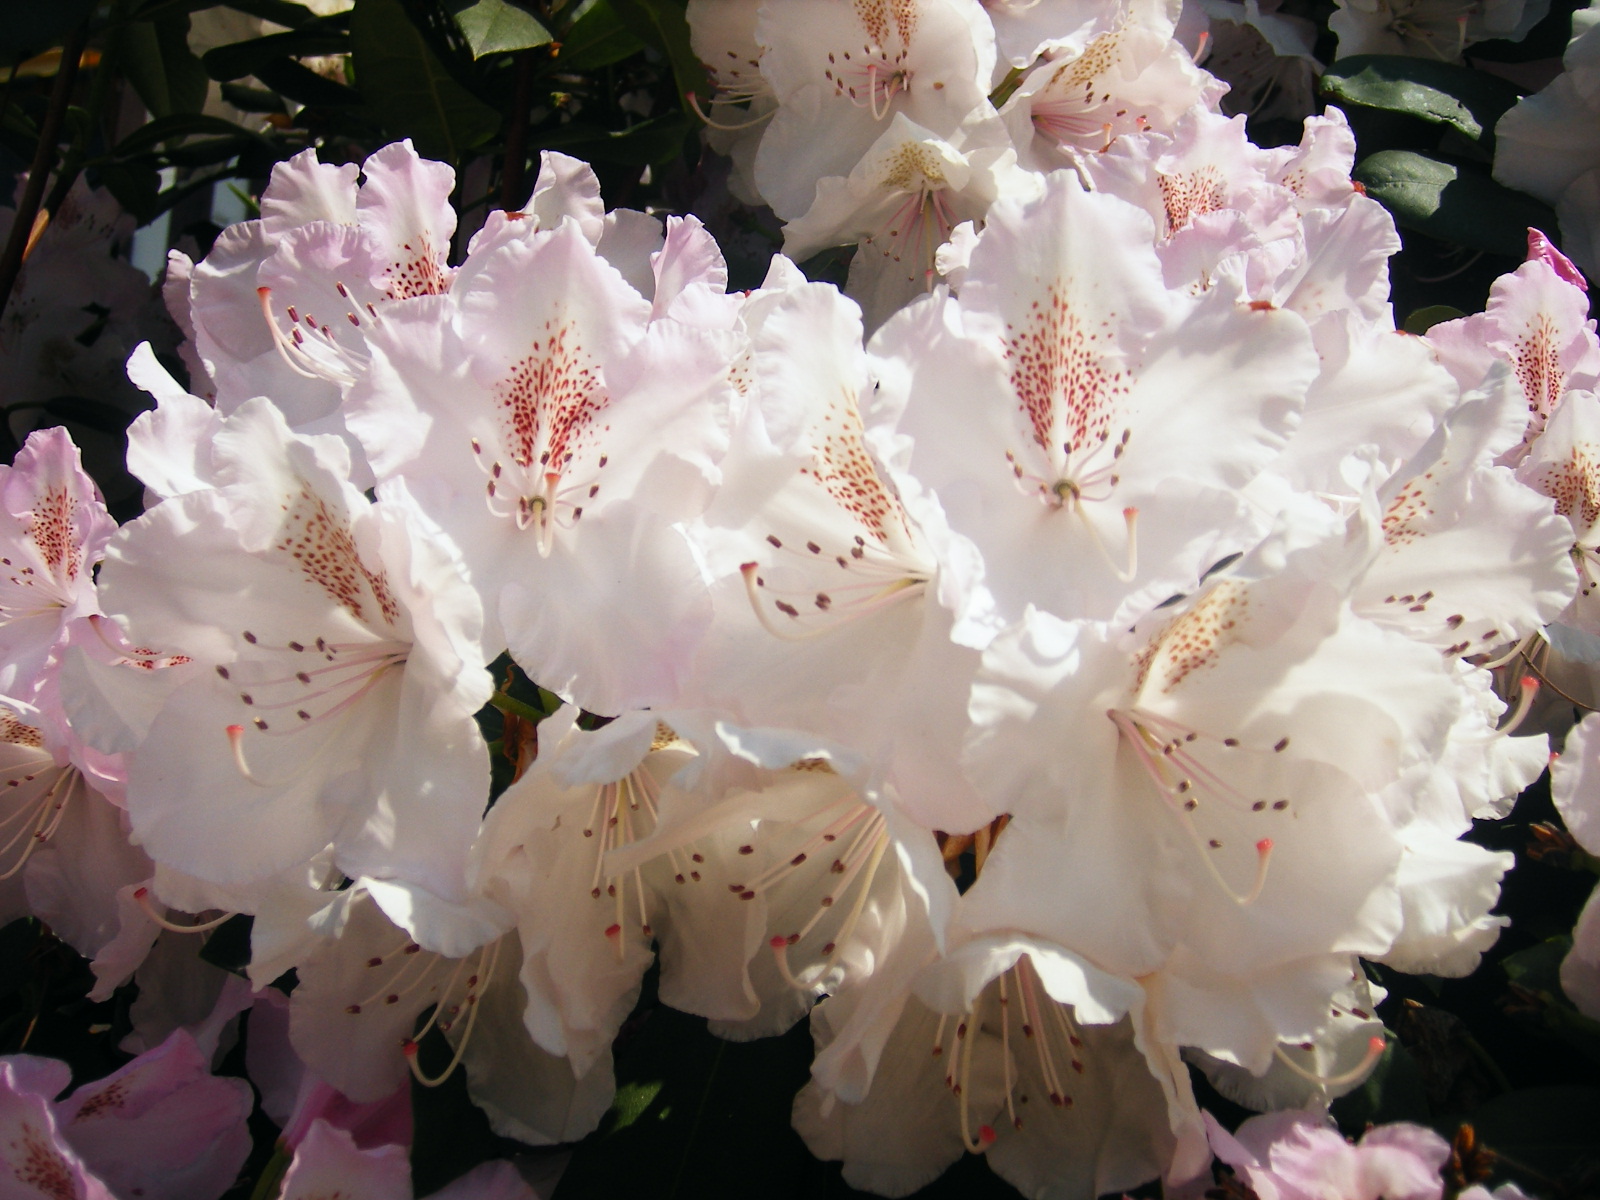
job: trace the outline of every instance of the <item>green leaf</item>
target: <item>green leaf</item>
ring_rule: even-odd
[[[171,139],[193,135],[211,135],[215,137],[241,137],[259,141],[264,145],[272,144],[264,138],[224,119],[200,114],[178,114],[154,120],[136,130],[117,144],[113,151],[114,158],[126,158],[150,150]]]
[[[211,77],[220,81],[230,81],[257,74],[258,68],[281,59],[346,53],[351,49],[349,35],[342,31],[326,27],[295,30],[220,46],[208,52],[201,61]]]
[[[371,116],[393,137],[412,137],[420,154],[458,164],[465,152],[489,140],[500,130],[501,116],[453,79],[398,0],[357,0],[351,16],[351,38],[356,84]]]
[[[123,208],[135,217],[141,225],[155,217],[161,186],[160,171],[147,165],[123,162],[113,162],[99,166],[96,171],[97,182],[106,188]]]
[[[1414,310],[1406,319],[1403,326],[1405,332],[1417,335],[1424,334],[1435,325],[1461,318],[1466,314],[1460,310],[1447,305],[1432,305]]]
[[[691,127],[683,113],[673,112],[637,124],[627,130],[613,131],[593,125],[574,123],[538,138],[538,148],[559,150],[587,160],[634,166],[662,163],[680,154]]]
[[[221,83],[221,91],[224,101],[243,112],[262,114],[275,113],[285,111],[282,98],[270,90],[231,82]]]
[[[547,44],[552,41],[552,34],[533,15],[502,0],[455,0],[453,7],[455,18],[475,58],[481,58],[493,54],[519,51]]]
[[[117,46],[124,75],[146,108],[156,117],[199,112],[205,103],[209,78],[201,62],[188,48],[187,40],[189,23],[187,15],[175,15],[149,21],[132,22],[117,31]]]
[[[292,29],[322,18],[304,5],[293,0],[230,0],[220,5],[214,0],[147,0],[144,4],[138,6],[131,15],[137,19],[149,19],[179,13],[188,13],[219,7],[224,7],[265,19]]]
[[[1351,176],[1390,211],[1399,225],[1456,244],[1521,260],[1526,252],[1526,229],[1531,226],[1547,230],[1556,228],[1555,213],[1546,205],[1494,182],[1487,173],[1411,151],[1385,150],[1363,159]]]
[[[654,45],[666,55],[671,65],[678,90],[685,109],[689,108],[687,97],[693,94],[705,100],[709,99],[712,89],[705,69],[692,49],[684,4],[679,0],[609,0],[636,36]]]
[[[645,46],[629,29],[608,0],[597,0],[581,10],[560,41],[560,51],[553,64],[558,70],[577,72],[592,71],[625,59],[642,50]]]
[[[1500,116],[1520,99],[1518,91],[1510,83],[1489,74],[1446,63],[1404,56],[1357,55],[1339,60],[1324,73],[1320,86],[1324,95],[1342,105],[1355,105],[1405,114],[1433,124],[1453,127],[1472,140],[1492,140],[1493,129]]]
[[[256,78],[283,97],[305,105],[320,108],[329,108],[360,105],[361,97],[355,89],[326,78],[293,59],[284,58],[261,65],[255,72]]]

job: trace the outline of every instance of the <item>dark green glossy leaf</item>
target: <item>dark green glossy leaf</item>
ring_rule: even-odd
[[[665,54],[672,68],[680,99],[688,109],[687,97],[694,94],[704,101],[710,97],[711,87],[705,69],[691,47],[685,7],[681,0],[610,0],[619,15],[624,19],[635,36],[655,46]]]
[[[553,36],[533,15],[503,0],[457,0],[453,7],[456,20],[475,58],[481,58],[492,54],[518,51],[548,44]]]
[[[1473,141],[1491,137],[1497,119],[1519,99],[1519,92],[1510,83],[1491,75],[1442,62],[1404,56],[1358,55],[1339,60],[1325,72],[1320,83],[1323,94],[1341,105],[1354,105],[1407,114],[1432,124],[1451,126]]]
[[[187,47],[188,15],[176,15],[149,21],[133,22],[118,30],[116,47],[122,70],[130,85],[152,115],[159,118],[176,114],[197,113],[203,107],[210,80],[201,62]]]
[[[1461,310],[1447,305],[1433,305],[1414,310],[1406,319],[1403,326],[1405,332],[1421,336],[1437,324],[1458,319],[1465,315]]]
[[[393,137],[411,137],[419,154],[458,163],[465,152],[492,138],[501,126],[501,115],[469,93],[449,73],[398,0],[357,0],[351,17],[351,41],[357,86],[371,116]]]
[[[284,97],[305,105],[322,108],[346,107],[360,104],[362,98],[354,89],[323,76],[291,58],[283,58],[275,61],[262,64],[255,73],[257,79]]]
[[[161,186],[159,170],[141,163],[113,162],[98,166],[95,174],[97,183],[107,189],[123,208],[133,215],[142,224],[154,217]]]
[[[143,4],[138,6],[132,15],[140,19],[147,19],[175,13],[190,13],[216,7],[225,7],[270,21],[294,29],[306,23],[323,19],[304,5],[293,0],[232,0],[219,6],[215,0],[148,0]]]
[[[113,152],[115,158],[126,158],[155,148],[168,140],[193,135],[210,135],[214,137],[238,137],[266,142],[260,136],[226,120],[201,114],[179,114],[152,121],[136,130],[118,143]]]
[[[208,52],[202,60],[206,70],[213,79],[229,81],[255,75],[260,67],[281,59],[347,53],[350,49],[350,37],[342,31],[321,25],[219,46]]]
[[[594,0],[579,12],[577,18],[560,38],[560,50],[552,65],[558,70],[575,72],[592,71],[627,58],[643,49],[644,45],[629,29],[609,0]]]
[[[590,125],[575,123],[541,137],[538,144],[541,148],[556,149],[588,160],[639,166],[667,161],[682,152],[683,144],[691,129],[690,123],[682,113],[674,112],[642,122],[627,130],[611,131]]]
[[[1526,250],[1526,229],[1531,226],[1547,230],[1556,229],[1555,214],[1548,206],[1496,183],[1485,171],[1456,164],[1411,151],[1384,150],[1359,162],[1351,176],[1390,211],[1399,225],[1452,243],[1521,260]]]
[[[282,98],[271,90],[231,82],[221,84],[221,93],[224,100],[235,108],[248,113],[264,114],[284,111],[284,104]]]

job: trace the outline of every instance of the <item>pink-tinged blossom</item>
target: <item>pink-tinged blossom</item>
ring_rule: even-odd
[[[1265,1200],[1439,1200],[1445,1187],[1439,1173],[1451,1154],[1449,1144],[1433,1130],[1412,1124],[1396,1123],[1369,1128],[1357,1144],[1347,1140],[1318,1113],[1290,1111],[1251,1117],[1230,1135],[1209,1113],[1205,1114],[1208,1137],[1214,1154],[1237,1172],[1242,1182]]]
[[[1161,278],[1148,218],[1124,200],[1083,191],[1072,175],[1051,175],[1044,198],[1031,206],[997,202],[973,252],[958,302],[933,298],[901,313],[880,332],[873,346],[881,409],[912,442],[905,467],[939,503],[952,531],[971,541],[983,558],[982,578],[958,608],[957,638],[976,645],[1032,605],[1072,618],[1123,619],[1193,586],[1208,566],[1254,541],[1260,518],[1242,503],[1238,492],[1279,453],[1293,427],[1318,365],[1303,320],[1290,313],[1252,309],[1217,291],[1193,301],[1171,293]]]
[[[418,158],[408,140],[376,150],[363,165],[364,181],[357,188],[357,167],[320,164],[311,149],[276,167],[261,200],[262,218],[226,228],[205,260],[192,268],[188,309],[197,355],[211,384],[206,397],[226,415],[253,396],[273,396],[294,429],[320,433],[345,433],[340,409],[344,393],[367,369],[365,337],[392,303],[447,291],[452,273],[446,262],[456,218],[448,199],[455,179],[448,165]]]
[[[0,1180],[4,1180],[7,1193],[25,1200],[116,1200],[112,1193],[62,1137],[61,1121],[53,1110],[52,1099],[70,1083],[71,1072],[65,1063],[17,1054],[0,1060]]]
[[[853,750],[872,765],[868,788],[885,779],[897,786],[913,819],[930,827],[969,830],[991,818],[965,786],[953,759],[965,721],[965,682],[976,665],[976,652],[951,641],[952,611],[975,555],[955,545],[943,556],[935,547],[951,541],[934,508],[912,510],[916,483],[883,456],[895,451],[891,421],[871,412],[872,375],[856,307],[827,285],[798,282],[786,287],[774,284],[751,298],[745,319],[752,351],[741,371],[748,399],[714,501],[691,531],[713,580],[715,617],[684,693],[693,703],[715,707],[740,725],[799,729]],[[961,561],[945,570],[940,557]]]
[[[1465,390],[1480,386],[1494,362],[1509,363],[1526,402],[1528,415],[1522,441],[1505,452],[1504,461],[1513,466],[1522,460],[1569,389],[1594,390],[1600,386],[1600,347],[1593,320],[1588,317],[1588,294],[1568,281],[1536,250],[1526,263],[1493,284],[1485,311],[1431,327],[1426,338]]]
[[[339,1200],[345,1196],[368,1200],[413,1200],[411,1166],[406,1148],[400,1145],[360,1146],[348,1133],[328,1121],[316,1120],[296,1149],[277,1195],[283,1200]],[[430,1194],[429,1200],[539,1200],[538,1195],[506,1160],[499,1160],[479,1165],[444,1188]]]
[[[995,63],[994,33],[978,0],[789,0],[761,7],[755,37],[764,50],[759,66],[780,105],[765,130],[755,161],[755,182],[768,203],[785,222],[803,216],[813,203],[818,179],[848,176],[894,115],[901,113],[936,137],[950,138],[975,111],[985,109]]]
[[[0,1174],[14,1177],[8,1195],[46,1200],[104,1200],[135,1195],[153,1200],[215,1200],[233,1184],[252,1144],[246,1124],[254,1096],[246,1080],[211,1076],[203,1055],[189,1036],[180,1032],[105,1078],[81,1086],[58,1102],[51,1099],[69,1084],[71,1073],[66,1064],[19,1054],[0,1061],[0,1123],[8,1127],[0,1139]]]
[[[324,1120],[315,1120],[297,1147],[278,1194],[282,1200],[321,1200],[326,1196],[358,1196],[365,1200],[412,1200],[411,1167],[406,1147],[399,1145],[387,1145],[361,1149],[349,1134]]]
[[[1189,53],[1173,39],[1173,16],[1164,0],[1130,0],[1115,6],[1115,17],[1086,37],[1068,41],[1051,50],[1022,80],[1000,111],[1024,166],[1045,171],[1089,160],[1121,139],[1149,131],[1166,132],[1190,109],[1213,109],[1222,89],[1215,79],[1196,67]]]
[[[400,488],[373,505],[351,485],[345,445],[335,438],[300,438],[266,400],[253,400],[228,418],[212,443],[219,487],[176,496],[123,529],[102,574],[113,612],[143,643],[184,648],[193,661],[157,674],[183,679],[149,697],[148,734],[129,758],[128,805],[136,833],[157,860],[225,886],[261,881],[313,858],[331,842],[346,874],[409,879],[446,896],[462,887],[465,855],[488,787],[487,753],[473,716],[491,690],[481,647],[481,608],[449,546]]]
[[[78,450],[64,428],[55,427],[31,433],[11,466],[0,466],[0,694],[31,700],[42,685],[45,663],[64,638],[69,621],[99,612],[93,572],[116,528],[93,481],[83,471]]]
[[[1083,0],[982,0],[995,32],[997,50],[1003,66],[1019,69],[1029,68],[1042,55],[1056,56],[1065,49],[1077,50],[1097,35],[1116,25],[1125,15],[1124,6],[1087,3]]]
[[[711,613],[699,566],[677,525],[700,509],[727,441],[728,371],[736,349],[728,334],[652,317],[652,306],[598,254],[573,221],[495,246],[459,282],[451,296],[393,314],[373,338],[374,368],[357,395],[351,420],[381,479],[402,478],[457,544],[488,616],[487,646],[505,645],[540,684],[593,711],[610,712],[672,700]]]
[[[900,306],[932,289],[937,275],[936,254],[959,222],[981,220],[991,203],[1003,194],[1019,201],[1038,196],[1039,177],[1021,169],[998,121],[972,121],[947,142],[899,113],[845,178],[826,177],[818,181],[815,201],[804,216],[785,225],[785,253],[798,262],[833,244],[857,243],[846,292],[862,305],[869,330],[877,327]]]
[[[1561,621],[1591,633],[1600,633],[1600,598],[1596,594],[1600,581],[1600,398],[1592,391],[1568,390],[1516,472],[1520,480],[1554,503],[1554,514],[1570,523],[1569,555],[1579,574],[1579,590]]]
[[[1344,598],[1339,565],[1319,555],[1258,583],[1224,576],[1176,608],[1124,630],[1062,621],[1036,611],[990,646],[973,692],[969,774],[996,804],[1015,815],[963,907],[974,928],[1030,930],[1127,979],[1161,975],[1166,1000],[1155,1007],[1160,1042],[1193,1046],[1258,1071],[1266,1069],[1279,1042],[1304,1039],[1325,1023],[1329,996],[1347,977],[1350,954],[1382,955],[1402,932],[1403,910],[1395,879],[1403,851],[1376,793],[1399,777],[1401,748],[1438,755],[1461,701],[1435,651],[1355,617]],[[1381,693],[1370,687],[1373,671],[1388,681]]]

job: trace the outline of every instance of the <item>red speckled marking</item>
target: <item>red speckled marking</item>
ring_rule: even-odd
[[[65,486],[46,488],[35,504],[29,529],[29,535],[39,550],[43,562],[57,577],[69,582],[75,581],[82,566],[82,550],[75,535],[74,520],[76,502]]]
[[[1186,174],[1178,175],[1159,174],[1158,179],[1167,223],[1166,236],[1171,236],[1186,226],[1194,216],[1215,211],[1225,207],[1226,189],[1223,179],[1214,167],[1207,166]]]
[[[1530,413],[1541,419],[1552,413],[1562,393],[1565,377],[1561,367],[1551,325],[1547,317],[1541,314],[1515,341],[1513,364],[1517,378],[1527,398]]]
[[[838,504],[881,543],[888,541],[897,527],[903,536],[910,536],[909,524],[896,497],[879,477],[874,463],[864,446],[862,422],[852,398],[842,392],[840,399],[829,405],[819,423],[811,432],[814,447],[812,465],[801,472],[815,478]]]
[[[124,1082],[118,1081],[106,1086],[83,1102],[73,1120],[77,1121],[119,1110],[124,1107],[127,1097],[127,1088]]]
[[[438,257],[428,238],[424,235],[404,244],[403,248],[411,257],[391,263],[385,278],[387,296],[392,299],[406,299],[420,296],[442,294],[448,290],[448,281],[438,261]]]
[[[24,1121],[21,1125],[21,1136],[10,1144],[10,1164],[14,1178],[20,1183],[30,1187],[49,1200],[78,1200],[79,1192],[76,1183],[76,1173],[43,1132]]]
[[[597,369],[583,350],[574,327],[564,322],[546,322],[544,339],[535,341],[532,353],[515,365],[509,377],[494,388],[495,399],[500,406],[505,445],[513,461],[526,469],[536,463],[546,471],[560,472],[598,431],[594,420],[610,403]]]
[[[37,728],[24,724],[9,711],[0,708],[0,741],[10,744],[42,749],[44,743],[41,732]]]
[[[1434,476],[1434,471],[1430,471],[1421,476],[1408,481],[1388,506],[1381,521],[1386,545],[1408,545],[1427,535],[1421,524],[1435,513],[1429,502],[1430,483]]]
[[[1535,484],[1537,490],[1554,499],[1556,512],[1562,516],[1570,517],[1576,512],[1579,523],[1585,527],[1591,526],[1600,516],[1600,460],[1595,457],[1589,445],[1573,446],[1567,461],[1544,466]]]
[[[1195,671],[1214,665],[1223,649],[1237,637],[1235,630],[1247,617],[1249,605],[1248,593],[1242,584],[1225,581],[1214,586],[1187,612],[1174,619],[1134,658],[1138,673],[1136,689],[1140,691],[1151,677],[1158,678],[1161,692],[1169,693]]]
[[[857,18],[872,41],[879,47],[885,46],[889,39],[891,22],[902,44],[909,44],[915,33],[919,15],[917,0],[855,0],[854,6]]]
[[[334,516],[323,499],[305,485],[299,494],[285,501],[284,534],[276,548],[288,552],[299,565],[303,574],[361,621],[367,619],[365,604],[369,596],[388,623],[393,624],[400,614],[382,569],[373,573],[362,562],[349,526]]]
[[[1049,452],[1060,420],[1068,452],[1107,440],[1120,398],[1128,392],[1121,372],[1106,368],[1098,344],[1102,335],[1089,329],[1085,322],[1073,311],[1057,287],[1052,287],[1045,303],[1035,302],[1021,330],[1009,325],[1005,353],[1009,362],[1012,386],[1036,444]]]

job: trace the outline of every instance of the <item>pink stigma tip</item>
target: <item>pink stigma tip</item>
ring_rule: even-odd
[[[986,1124],[980,1126],[978,1133],[978,1140],[981,1146],[987,1147],[995,1142],[997,1136],[995,1130],[990,1126]]]
[[[785,949],[789,943],[786,937],[779,935],[774,935],[769,942],[769,947],[774,950]]]
[[[621,933],[621,925],[613,922],[605,931],[605,936],[608,938],[616,937]]]
[[[141,886],[134,891],[133,895],[136,900],[141,900],[145,898],[149,895],[149,888]]]
[[[1263,838],[1256,843],[1256,849],[1258,854],[1264,856],[1270,853],[1274,847],[1274,841],[1270,838]]]
[[[226,731],[229,737],[237,737],[242,735],[244,731],[244,726],[239,724],[231,724],[226,727]]]

